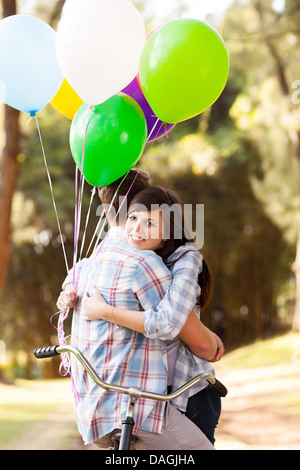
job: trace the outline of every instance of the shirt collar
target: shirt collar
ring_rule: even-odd
[[[111,226],[107,235],[108,238],[114,238],[125,239],[125,228],[121,226]]]

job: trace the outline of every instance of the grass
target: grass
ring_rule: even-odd
[[[42,421],[45,417],[45,409],[44,405],[19,405],[17,406],[10,404],[0,405],[0,446],[9,443],[11,440],[19,438],[23,433],[28,428],[35,422]],[[47,407],[47,414],[56,408],[52,405]]]
[[[266,340],[259,340],[250,345],[239,348],[223,356],[221,363],[223,367],[252,368],[273,366],[281,364],[290,364],[298,358],[300,362],[300,335],[298,334],[289,333],[281,336]]]
[[[58,380],[36,381],[19,380],[13,385],[6,385],[0,384],[0,448],[14,439],[18,439],[30,426],[37,422],[42,421],[60,405],[63,399],[65,399],[69,393],[69,384],[68,380],[62,379],[56,379]]]

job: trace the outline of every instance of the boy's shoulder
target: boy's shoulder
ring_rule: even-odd
[[[103,243],[103,249],[113,252],[114,250],[118,256],[122,255],[127,256],[133,261],[137,263],[143,261],[148,261],[155,260],[159,261],[163,263],[162,259],[155,252],[151,250],[140,250],[137,248],[130,246],[125,239],[118,238],[107,238]]]

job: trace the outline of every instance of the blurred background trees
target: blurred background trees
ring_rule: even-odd
[[[164,138],[147,147],[139,163],[140,168],[149,171],[155,182],[178,191],[184,203],[205,204],[205,237],[203,251],[210,265],[214,279],[214,291],[210,305],[202,313],[202,321],[223,338],[227,349],[292,328],[300,331],[300,279],[299,206],[300,110],[295,82],[300,79],[299,60],[300,2],[295,0],[233,1],[224,15],[210,16],[208,20],[219,30],[226,42],[230,56],[230,77],[224,92],[217,102],[203,114],[178,125]],[[8,359],[5,367],[13,367],[13,373],[31,378],[35,373],[31,359],[33,347],[55,341],[55,330],[49,320],[56,311],[55,305],[66,271],[35,121],[21,114],[18,118],[20,137],[8,140],[14,143],[15,181],[9,184],[12,201],[10,216],[11,229],[9,241],[10,260],[0,304],[0,340],[5,341]],[[74,163],[70,153],[68,141],[70,122],[49,104],[38,116],[69,261],[72,263],[74,210]],[[18,1],[18,12],[31,12],[55,26],[60,16],[64,1]],[[8,130],[4,104],[1,109],[2,117],[1,198],[7,198],[9,189],[4,189]],[[157,21],[148,7],[152,0],[134,2],[147,16],[148,32]],[[98,202],[94,201],[87,240],[90,240],[98,220],[96,213]],[[177,0],[175,16],[183,15],[194,0]],[[84,215],[90,198],[91,187],[86,185]],[[174,19],[175,13],[171,10],[164,19]],[[1,208],[1,226],[5,228],[4,215]]]

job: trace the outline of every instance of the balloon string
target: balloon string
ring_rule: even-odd
[[[105,239],[107,235],[108,234],[106,234],[99,247],[99,243],[104,227],[104,225],[103,225],[98,235],[93,251],[91,258],[89,260],[88,269],[86,273],[85,272],[85,276],[86,278],[88,274],[101,249],[102,243]],[[116,191],[115,192],[106,214],[106,218],[109,215],[115,199],[122,184],[129,172],[122,178],[122,179]],[[97,231],[100,227],[100,224],[102,220],[105,210],[103,208],[101,216],[94,233],[92,241],[96,237]],[[117,217],[121,209],[121,207],[120,207],[114,219],[114,221]],[[77,288],[79,291],[79,287],[80,279],[78,281]],[[91,241],[88,251],[90,250],[92,243]],[[125,198],[122,202],[122,206],[123,205]]]
[[[169,139],[167,127],[167,124],[164,123],[163,125],[165,132],[166,138]]]
[[[63,370],[64,375],[70,375],[72,383],[72,387],[75,397],[80,400],[71,372],[71,364],[69,355],[66,353],[62,355],[62,361],[60,367],[60,374]],[[58,328],[56,328],[58,333],[59,343],[62,345],[66,344],[64,330],[64,322],[68,317],[68,309],[67,312],[61,312],[58,321]],[[99,247],[99,241],[103,231],[104,225],[103,225],[96,241],[93,253],[95,255],[90,258],[87,272],[85,274],[86,278],[93,264],[97,258],[102,248],[102,242]],[[114,218],[115,221],[121,210],[134,184],[139,173],[138,169],[135,177],[132,182],[122,201]],[[115,199],[122,184],[126,178],[130,171],[130,169],[122,179],[118,186],[117,190],[115,192],[107,212],[106,216],[109,215]],[[76,290],[79,290],[80,279],[75,277],[75,262],[76,258],[74,258],[73,273],[73,286],[76,286]],[[86,126],[83,144],[81,171],[81,178],[83,173],[83,162],[85,150],[85,142],[87,126]],[[85,233],[89,218],[92,199],[95,193],[95,187],[92,193],[88,214],[86,220]],[[92,241],[95,237],[97,230],[100,226],[105,210],[103,208],[101,216],[96,228]],[[76,171],[75,184],[75,191],[76,199],[77,201],[78,183],[78,171]],[[79,227],[77,222],[75,232],[78,232],[74,235],[74,239],[78,244],[78,235]],[[159,120],[158,118],[148,137],[149,140]],[[147,152],[146,157],[147,157],[152,147],[154,141],[152,141],[150,147]],[[77,218],[79,208],[77,203],[77,215],[75,214],[75,218]],[[160,125],[156,135],[159,133],[161,127]],[[81,198],[80,205],[82,201],[82,193]],[[92,243],[91,243],[88,249],[88,252]],[[104,241],[108,233],[104,237]]]
[[[162,123],[159,129],[160,130],[163,125],[165,133],[167,139],[169,139],[167,127],[167,124],[163,122]],[[153,128],[149,136],[148,137],[148,141],[150,137],[159,120],[158,118],[156,122],[157,123],[155,123]],[[153,115],[150,116],[154,118],[157,116],[153,114]],[[156,135],[157,137],[157,135],[159,131],[158,131]]]
[[[74,237],[73,260],[73,285],[74,289],[76,287],[75,280],[76,264],[77,260],[78,246],[80,226],[80,215],[81,211],[80,196],[80,191],[78,181],[78,169],[76,165],[75,172],[75,198],[74,211],[75,209],[74,218]],[[82,179],[80,182],[80,187],[82,187]]]
[[[67,343],[64,331],[64,321],[68,318],[68,314],[69,308],[64,312],[57,312],[50,318],[50,322],[57,332],[58,339],[60,346],[66,346]],[[71,379],[71,383],[73,391],[78,401],[80,398],[75,384],[74,379],[71,373],[71,361],[69,353],[62,353],[60,357],[61,357],[61,362],[59,368],[59,374],[64,377],[70,374]],[[59,314],[58,320],[57,327],[53,324],[53,317],[58,314]]]
[[[112,208],[114,201],[117,195],[120,188],[123,183],[129,172],[127,172],[119,184],[117,189],[114,194],[108,209],[106,215],[106,217],[108,217]],[[105,224],[103,224],[97,238],[97,240],[95,244],[94,251],[94,253],[99,244],[100,238],[101,240],[102,233],[104,229]],[[115,221],[120,211],[120,207],[114,219],[114,221]],[[105,214],[105,209],[104,212]],[[102,214],[103,216],[103,211]]]
[[[28,120],[26,126],[26,130],[28,126],[32,119],[35,119],[33,118],[37,116],[35,115],[33,116],[31,116]]]
[[[82,172],[80,179],[80,187],[78,192],[78,180],[77,176],[78,174],[78,170],[76,166],[76,175],[75,182],[76,180],[75,187],[76,185],[75,192],[75,210],[74,233],[74,241],[73,264],[73,284],[74,288],[76,287],[75,276],[75,272],[77,260],[78,250],[79,237],[80,231],[81,217],[82,201],[84,184],[85,180],[82,176]]]
[[[83,175],[83,170],[85,154],[85,147],[87,130],[90,119],[89,119],[86,124],[83,137],[83,141],[81,163],[79,189],[78,191],[78,169],[76,165],[75,186],[75,200],[74,235],[74,241],[73,264],[73,286],[75,290],[77,290],[76,271],[76,267],[78,251],[78,246],[80,230],[81,218],[82,207],[83,193],[85,179]]]
[[[130,187],[127,192],[123,199],[115,216],[113,221],[115,221],[121,210],[133,185],[138,175],[138,172],[137,172],[134,179],[131,184]],[[128,174],[129,173],[127,173],[119,185],[115,193],[109,208],[107,215],[109,215],[113,202],[116,196],[121,185]],[[101,248],[101,245],[99,249],[96,253],[96,258]],[[100,237],[98,235],[98,241]],[[108,234],[106,234],[105,239],[107,235]],[[97,245],[95,248],[97,249]],[[103,231],[103,226],[102,229]]]
[[[147,142],[148,142],[154,131],[154,130],[156,127],[159,121],[159,119],[158,117],[150,132],[147,138]],[[160,130],[163,123],[162,122],[158,130],[157,131],[156,136],[157,136]],[[148,151],[146,155],[147,157],[147,155],[149,152],[149,151],[152,147],[154,141],[153,140],[149,150]]]
[[[99,247],[99,241],[103,232],[104,224],[98,236],[93,252],[93,256],[90,258],[89,263],[88,270],[84,277],[86,277],[90,270],[93,264],[97,258],[101,250],[102,244],[108,234],[107,232]],[[114,218],[114,222],[115,221],[121,210],[134,184],[139,173],[139,171],[137,168],[137,172],[129,188],[124,197]],[[130,171],[130,169],[124,176],[119,184],[119,185],[115,192],[106,215],[107,218],[109,215],[115,199],[122,184],[126,178]],[[149,134],[148,141],[155,129],[160,119],[157,119],[154,125]],[[147,158],[154,143],[154,140],[153,140],[145,156],[145,160]],[[93,238],[95,237],[95,234],[99,226],[103,216],[104,211],[103,209],[100,220],[97,225]],[[156,133],[156,137],[160,131],[162,124],[162,122]]]
[[[49,183],[52,200],[53,205],[57,223],[59,231],[61,243],[63,251],[66,268],[67,272],[69,271],[68,263],[65,248],[64,241],[63,237],[60,223],[56,204],[54,194],[51,176],[49,170],[45,151],[39,125],[37,115],[35,115],[36,123],[40,142],[44,161],[47,175]]]
[[[80,254],[79,258],[81,259],[85,242],[85,241],[87,230],[88,225],[90,217],[91,208],[92,204],[96,191],[96,187],[93,187],[91,194],[91,196],[88,211],[86,219],[85,227],[82,242],[81,247]]]
[[[114,222],[116,220],[128,196],[133,185],[134,184],[139,173],[139,171],[137,168],[137,172],[127,192],[124,197],[114,218]],[[108,216],[109,214],[115,198],[122,184],[126,178],[130,171],[130,169],[125,175],[121,181],[113,197],[106,215]],[[149,140],[153,132],[159,121],[159,119],[157,119],[153,127],[150,132],[147,140]],[[152,141],[150,146],[146,154],[145,159],[146,159],[153,145],[154,141]],[[160,131],[160,130],[162,123],[157,131],[156,136]],[[97,256],[99,252],[99,250],[96,255],[97,258]],[[99,236],[98,239],[100,238]]]
[[[90,118],[86,124],[83,139],[82,156],[81,160],[80,179],[78,183],[78,168],[76,165],[75,182],[75,203],[74,226],[74,239],[73,262],[73,288],[76,293],[78,289],[78,281],[76,278],[76,266],[77,260],[80,229],[81,221],[82,205],[84,185],[85,179],[83,175],[83,171],[85,152],[85,146],[87,130]],[[63,375],[70,375],[72,380],[72,387],[78,399],[79,398],[71,372],[71,364],[68,353],[64,353],[62,356],[62,360],[60,366],[60,374],[63,370]],[[61,312],[58,322],[58,328],[56,328],[58,333],[59,345],[66,345],[64,329],[64,323],[68,316],[69,309],[65,312]],[[88,212],[86,223],[85,231],[82,242],[84,244],[84,240],[89,216]],[[93,190],[92,192],[89,210],[90,211],[92,200],[95,191]]]
[[[88,224],[90,216],[92,202],[95,194],[96,192],[96,188],[94,187],[91,194],[90,202],[88,211],[86,219],[85,227],[82,240],[80,253],[79,260],[77,261],[78,263],[81,259],[82,254],[85,241]],[[73,278],[73,284],[75,287],[75,292],[78,292],[78,282],[79,274],[77,274],[77,277]],[[74,272],[73,270],[73,274],[74,276]]]
[[[81,164],[80,180],[78,185],[78,169],[76,165],[75,180],[75,203],[74,226],[74,239],[73,262],[73,288],[75,292],[77,291],[76,268],[78,249],[79,236],[80,230],[82,206],[83,192],[85,179],[83,176],[83,170],[85,150],[85,145],[87,129],[89,121],[89,119],[84,130]],[[65,338],[64,327],[64,323],[68,316],[69,309],[65,312],[61,312],[58,322],[58,328],[56,328],[58,333],[59,345],[66,345]],[[65,375],[70,375],[72,379],[72,384],[73,390],[75,386],[75,394],[79,399],[70,369],[71,367],[71,363],[68,355],[69,354],[65,353],[61,355],[60,374],[63,369]]]
[[[78,246],[81,214],[83,191],[84,184],[83,169],[86,135],[88,123],[87,123],[84,134],[81,167],[81,173],[80,178],[81,190],[78,191],[78,169],[76,165],[75,186],[75,200],[74,233],[74,245],[73,268],[73,285],[76,291],[78,289],[78,285],[80,281],[75,274]],[[61,363],[59,369],[59,374],[65,376],[70,375],[72,387],[75,397],[80,400],[73,377],[71,373],[71,361],[68,353],[63,353],[61,356]],[[64,323],[68,316],[69,308],[64,312],[59,312],[58,324],[56,328],[51,320],[56,314],[53,315],[50,320],[51,323],[57,331],[59,344],[62,345],[66,345],[66,339],[64,329]],[[94,250],[97,255],[90,257],[88,271],[91,269],[93,263],[96,259],[102,247],[102,242],[98,248],[99,241],[103,231],[104,225],[103,225],[97,239]],[[91,205],[96,191],[94,186],[91,196],[85,227],[80,254],[80,259],[82,254],[88,224],[90,216]],[[121,203],[114,220],[116,219],[126,200],[139,173],[138,169],[135,177]],[[113,197],[106,215],[108,216],[113,205],[113,203],[123,182],[129,173],[130,169],[127,174],[122,179]],[[88,249],[89,250],[103,217],[105,210],[103,209],[100,219],[98,223],[91,243]],[[149,140],[159,120],[158,118],[148,137]],[[49,170],[47,171],[49,181],[51,181]],[[146,155],[147,156],[153,144],[153,141]],[[158,128],[157,135],[160,130],[160,128]],[[52,185],[50,182],[50,186],[52,189]],[[56,208],[55,202],[54,207]]]
[[[87,257],[94,240],[98,231],[105,212],[105,209],[103,209],[98,223],[95,230],[91,241],[87,251],[86,253],[86,257]],[[131,170],[129,170],[122,179],[113,197],[107,212],[106,217],[110,214],[111,209],[116,196],[123,182],[126,178],[130,171]],[[114,221],[117,217],[126,200],[129,193],[136,179],[138,174],[138,170],[137,169],[137,173],[131,185],[124,198],[114,219]],[[104,225],[103,225],[98,235],[97,240],[95,244],[94,250],[94,254],[99,244],[99,243],[104,227]],[[149,140],[155,129],[159,121],[158,117],[150,132],[147,140]],[[152,147],[154,141],[153,141],[146,155],[146,158],[149,153]],[[156,136],[160,131],[162,124],[161,124],[157,131]]]
[[[60,236],[66,267],[67,273],[69,270],[63,237],[61,227],[59,220],[57,208],[55,200],[53,188],[52,181],[48,165],[45,151],[42,138],[37,116],[35,114],[36,123],[39,137],[41,145],[44,162],[49,183],[52,200]],[[69,374],[71,377],[72,388],[78,400],[79,396],[72,376],[70,370],[70,359],[68,354],[64,353],[61,357],[61,363],[59,369],[59,374],[65,376]],[[58,335],[58,340],[60,345],[66,345],[66,340],[64,332],[63,324],[68,316],[68,310],[65,312],[59,312],[58,327],[56,328],[53,324],[52,320],[56,313],[50,318],[50,322],[57,331]],[[28,121],[27,125],[32,118]]]
[[[81,188],[78,192],[78,171],[76,171],[75,182],[75,210],[74,233],[74,242],[73,265],[73,285],[76,286],[75,279],[75,268],[77,257],[79,233],[80,228],[81,212],[84,183],[83,172],[83,165],[85,149],[85,140],[88,123],[87,122],[84,137],[82,156],[81,174],[80,181]],[[47,163],[46,157],[37,118],[36,116],[37,125],[41,142],[45,164],[49,182],[54,207],[62,243],[66,265],[67,271],[68,273],[69,271],[63,240],[62,234],[58,217],[51,178]],[[71,371],[71,362],[68,353],[63,353],[61,356],[61,363],[59,369],[59,374],[65,376],[70,374],[73,389],[76,397],[79,398]],[[64,330],[64,323],[68,316],[69,308],[64,312],[60,312],[58,320],[58,325],[56,328],[53,324],[52,319],[54,315],[51,317],[50,322],[57,331],[59,344],[63,346],[66,345],[66,340]]]
[[[105,213],[105,209],[103,209],[99,220],[97,224],[96,228],[93,235],[89,246],[86,253],[86,257],[87,257],[92,245],[93,245],[94,240],[100,227],[100,225],[102,221],[103,217]],[[97,242],[96,243],[97,245]]]
[[[73,288],[75,285],[75,269],[76,255],[77,235],[77,219],[78,213],[77,215],[78,209],[78,169],[76,164],[75,169],[75,193],[74,214],[74,237],[73,258]]]
[[[95,238],[99,229],[100,229],[100,225],[102,221],[103,217],[105,213],[105,208],[103,208],[100,218],[98,222],[91,241],[87,251],[86,253],[86,257],[87,257]],[[114,195],[107,211],[106,216],[108,216],[109,215],[114,201],[119,189],[128,174],[128,172],[122,179]],[[98,247],[105,224],[103,224],[99,233],[97,239],[95,243],[94,250],[93,249],[94,253],[97,247]]]

